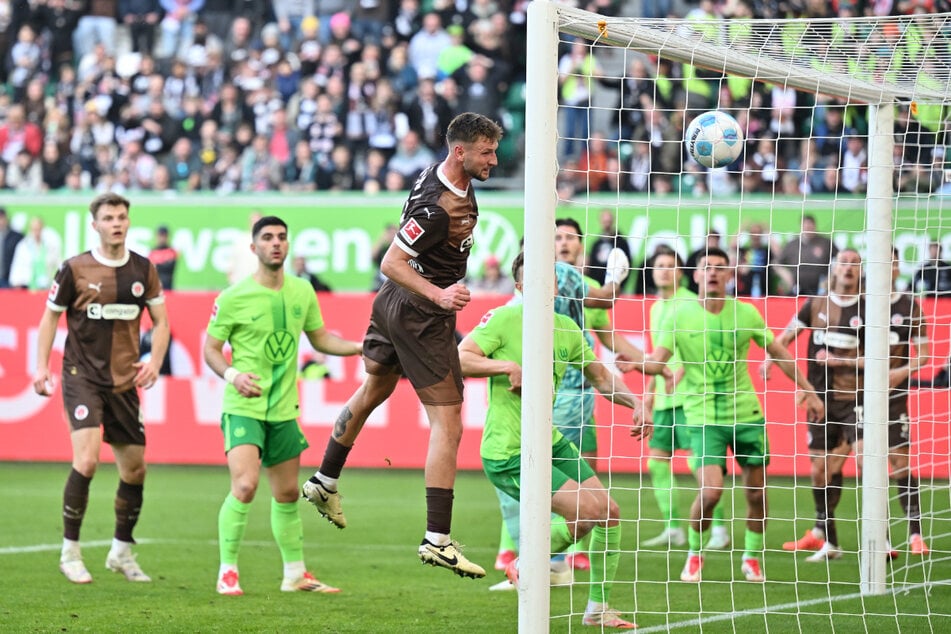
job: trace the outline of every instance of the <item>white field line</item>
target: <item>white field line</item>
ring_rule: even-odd
[[[664,632],[682,628],[702,626],[706,624],[723,621],[730,621],[751,616],[757,616],[769,613],[795,614],[800,608],[821,604],[828,604],[843,601],[859,599],[866,595],[857,592],[845,595],[839,595],[758,608],[719,614],[685,621],[673,622],[668,624],[638,629],[639,634],[646,634],[654,632]],[[896,595],[913,591],[936,585],[946,585],[951,584],[951,580],[940,580],[928,583],[921,583],[912,585],[896,584],[896,588],[886,594]]]

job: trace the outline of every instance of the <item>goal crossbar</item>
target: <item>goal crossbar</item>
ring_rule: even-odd
[[[919,49],[928,49],[941,31],[949,27],[951,13],[918,15],[901,18],[851,18],[847,24],[837,19],[786,20],[743,20],[631,19],[606,17],[580,9],[559,6],[560,30],[578,37],[651,55],[659,54],[674,61],[766,82],[775,83],[805,91],[876,103],[916,100],[945,103],[951,101],[951,60],[946,56],[932,56],[925,61],[927,71],[921,72],[921,64],[911,59]]]

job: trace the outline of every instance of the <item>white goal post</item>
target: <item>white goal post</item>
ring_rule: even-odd
[[[704,30],[686,20],[607,17],[543,0],[530,3],[528,14],[525,168],[525,291],[522,438],[522,484],[519,619],[519,632],[549,631],[550,593],[548,578],[551,463],[552,342],[554,282],[551,269],[555,256],[552,234],[558,207],[559,82],[558,51],[564,35],[580,38],[591,44],[637,52],[722,73],[869,105],[868,186],[865,202],[866,343],[865,352],[865,430],[861,520],[861,595],[877,595],[888,591],[885,564],[888,496],[887,436],[889,347],[888,343],[893,239],[894,105],[898,104],[951,106],[951,61],[944,46],[934,55],[898,54],[910,45],[905,37],[886,42],[881,38],[883,24],[892,24],[904,34],[912,21],[920,33],[936,35],[951,28],[950,14],[915,15],[911,17],[814,20],[745,20],[741,28]],[[932,41],[921,41],[914,44],[928,50]],[[790,46],[790,33],[798,39]]]

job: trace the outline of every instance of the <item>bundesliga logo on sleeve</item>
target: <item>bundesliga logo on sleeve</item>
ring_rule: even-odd
[[[417,223],[415,219],[410,219],[403,227],[400,232],[408,244],[414,244],[426,231]]]

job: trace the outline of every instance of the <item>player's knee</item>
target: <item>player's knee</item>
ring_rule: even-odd
[[[126,482],[130,484],[141,484],[144,482],[147,470],[145,463],[144,462],[126,467],[122,469],[121,478]]]
[[[258,482],[250,478],[237,478],[232,483],[232,493],[241,503],[248,503],[252,502],[256,493]]]
[[[72,462],[72,468],[86,478],[92,478],[96,473],[98,465],[98,461],[95,457],[75,456]]]

